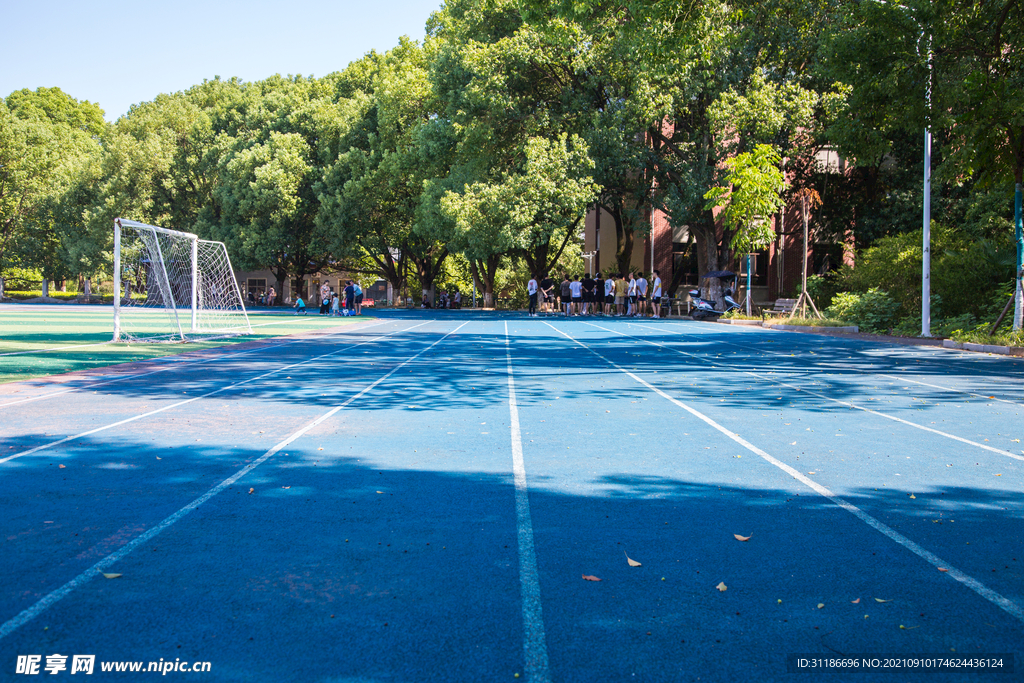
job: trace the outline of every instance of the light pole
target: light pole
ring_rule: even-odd
[[[933,71],[933,58],[931,40],[929,36],[927,47],[928,78],[925,97],[927,117],[924,135],[924,170],[923,193],[923,222],[922,287],[922,337],[931,337],[930,328],[930,232],[931,210],[931,139],[930,124]],[[924,25],[913,16],[913,10],[901,4],[884,0],[871,0],[879,4],[893,6],[907,12],[921,30],[921,40],[925,39]]]
[[[593,274],[592,264],[593,258],[597,253],[595,250],[590,252],[584,252],[580,255],[587,260],[588,264],[588,273]]]

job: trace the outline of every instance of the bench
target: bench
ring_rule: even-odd
[[[761,310],[762,320],[764,320],[768,317],[777,317],[788,316],[792,314],[796,305],[797,299],[792,299],[780,298],[775,301],[772,308],[764,308]]]

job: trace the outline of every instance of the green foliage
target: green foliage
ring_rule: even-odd
[[[877,288],[871,288],[863,293],[842,292],[836,295],[829,306],[824,312],[829,319],[843,321],[858,326],[861,331],[872,333],[886,334],[891,331],[897,320],[897,305],[889,294]]]
[[[726,161],[725,165],[730,171],[724,178],[728,185],[713,188],[705,194],[707,210],[722,206],[720,217],[724,225],[734,230],[730,246],[738,252],[752,252],[767,247],[777,236],[767,218],[786,205],[779,195],[785,186],[784,175],[779,168],[781,158],[777,151],[769,145],[759,144],[753,151],[740,154]]]

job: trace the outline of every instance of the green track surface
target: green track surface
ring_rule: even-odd
[[[0,383],[4,383],[190,352],[202,349],[223,347],[245,342],[347,325],[368,320],[367,316],[347,318],[328,318],[315,315],[297,316],[290,312],[251,314],[250,319],[254,334],[194,343],[159,343],[111,344],[113,308],[106,306],[59,306],[10,305],[0,308]]]

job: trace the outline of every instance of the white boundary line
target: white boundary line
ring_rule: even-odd
[[[771,383],[805,393],[812,396],[853,409],[858,410],[960,442],[1014,459],[1024,461],[1024,456],[1018,455],[1008,451],[976,442],[939,430],[921,425],[881,412],[843,400],[833,398],[806,388],[796,386],[768,375],[764,375],[737,368],[727,364],[713,361],[663,344],[613,330],[591,323],[584,323],[605,331],[634,339],[650,345],[661,347],[678,354],[689,356],[707,364],[768,381]]]
[[[878,376],[902,382],[913,383],[954,393],[977,397],[989,401],[997,401],[1017,406],[1024,407],[1024,403],[959,389],[932,384],[894,375],[885,374],[878,372]],[[787,357],[796,355],[768,349],[764,349],[734,342],[726,341],[725,343],[736,347],[750,350],[759,353]],[[846,372],[855,372],[861,374],[871,374],[871,371],[860,368],[854,368],[838,366],[833,362],[828,362],[821,365],[835,368],[839,371]],[[941,362],[941,358],[932,356],[937,353],[951,350],[937,347],[925,346],[919,346],[915,348],[934,349],[925,356],[929,360],[937,360]],[[658,329],[654,326],[635,323],[627,323],[627,325],[637,327],[644,330]],[[736,326],[737,331],[742,330],[748,334],[756,333],[755,329],[749,329],[743,326]],[[972,361],[977,359],[969,355],[963,358]],[[681,326],[683,323],[668,323],[668,325]],[[693,337],[688,334],[684,336]],[[819,370],[817,374],[822,374]]]
[[[744,448],[780,469],[892,540],[915,554],[937,568],[945,569],[945,573],[1018,620],[1024,623],[1024,611],[1021,607],[940,558],[890,527],[784,463],[778,460],[702,413],[678,400],[607,358],[593,349],[551,325],[545,322],[558,333],[597,356],[616,369],[704,422]]]
[[[292,442],[372,390],[404,366],[428,351],[468,323],[462,324],[427,347],[404,361],[344,402],[328,411],[271,448],[258,458],[212,488],[121,548],[102,559],[70,581],[53,591],[0,626],[0,639],[4,638],[80,587],[95,578],[97,574],[127,556],[138,547],[144,544],[230,486]]]
[[[291,364],[245,380],[231,384],[201,395],[174,403],[145,413],[42,445],[0,459],[0,464],[22,457],[87,436],[129,423],[178,407],[194,402],[233,388],[256,381],[281,372],[360,346],[381,340],[393,334],[405,332],[433,321],[426,321],[405,329],[386,334],[351,346],[346,347],[297,363]]]
[[[534,543],[534,538],[523,452],[507,320],[504,324],[506,361],[507,367],[513,464],[520,578],[524,634],[524,656],[526,678],[532,683],[546,683],[551,680],[540,592],[539,578]]]
[[[153,359],[129,362],[171,363],[173,364],[149,372],[118,376],[114,378],[85,385],[76,385],[67,389],[11,402],[0,404],[0,409],[11,406],[63,395],[77,391],[93,389],[97,387],[129,379],[147,376],[181,368],[188,369],[195,365],[229,359],[263,350],[280,348],[286,344],[315,341],[307,338],[297,339],[285,339],[278,337],[267,340],[270,344],[241,352],[184,359],[175,363],[173,359],[179,358],[180,354],[165,356]],[[347,333],[351,330],[345,330],[321,337],[315,339],[326,339]],[[365,326],[353,331],[361,331],[384,322],[380,322]]]

